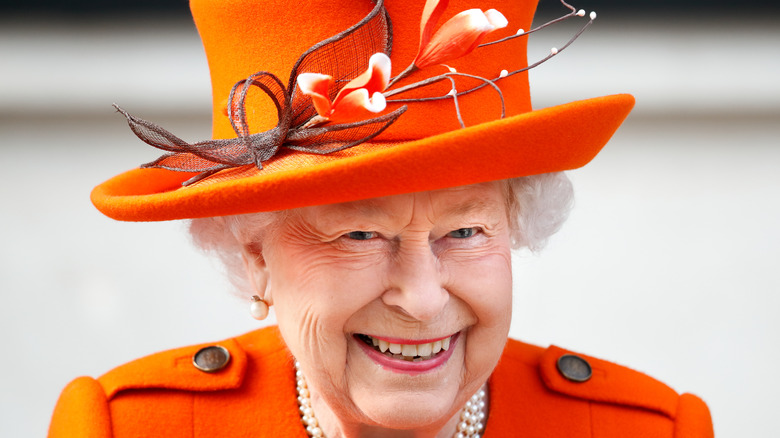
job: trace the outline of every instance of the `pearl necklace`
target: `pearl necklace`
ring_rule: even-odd
[[[486,415],[484,411],[486,404],[484,400],[486,395],[485,390],[481,389],[469,399],[461,411],[460,420],[456,427],[456,431],[453,438],[480,438],[480,433],[484,426],[484,422]],[[296,360],[295,364],[299,410],[301,414],[301,419],[306,429],[308,436],[316,438],[324,438],[325,436],[314,414],[311,404],[310,395],[305,378],[299,367],[299,363]]]

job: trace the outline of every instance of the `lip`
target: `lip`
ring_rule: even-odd
[[[373,361],[384,368],[393,372],[411,375],[419,375],[431,371],[444,365],[449,359],[453,353],[457,344],[460,335],[460,331],[452,336],[449,349],[440,353],[431,359],[414,362],[401,359],[395,359],[387,356],[379,352],[361,340],[353,337],[353,339],[367,356]],[[418,344],[432,341],[412,341]],[[380,338],[386,341],[387,338]]]

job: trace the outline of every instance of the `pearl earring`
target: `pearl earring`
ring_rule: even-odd
[[[253,318],[257,320],[264,320],[268,315],[269,311],[269,307],[266,301],[265,301],[258,296],[254,294],[251,298],[250,313]]]

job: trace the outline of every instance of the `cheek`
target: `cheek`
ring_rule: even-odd
[[[282,336],[291,352],[301,364],[310,386],[319,394],[329,394],[328,399],[341,405],[348,405],[350,400],[347,379],[348,332],[346,327],[351,319],[358,315],[381,295],[380,275],[382,263],[367,263],[361,259],[334,257],[324,251],[309,247],[307,252],[290,253],[269,263],[270,283],[278,323]]]
[[[473,257],[465,257],[447,261],[443,265],[445,266],[450,292],[466,303],[478,320],[481,327],[487,327],[496,326],[501,327],[508,326],[511,319],[512,280],[511,254],[508,246],[492,248]]]
[[[370,260],[343,254],[336,256],[331,251],[309,245],[304,248],[273,254],[273,260],[269,260],[269,289],[272,295],[279,325],[283,332],[297,338],[295,343],[313,352],[325,345],[333,352],[334,346],[344,344],[346,322],[357,312],[381,294],[380,280],[383,263],[375,257]],[[292,340],[286,335],[284,340]]]
[[[510,250],[506,249],[496,249],[476,259],[449,264],[448,269],[450,276],[450,292],[460,300],[471,314],[473,324],[468,329],[465,339],[464,363],[462,379],[464,391],[472,394],[489,377],[499,360],[507,339],[511,322],[512,304],[512,275]]]
[[[495,249],[475,260],[451,264],[448,269],[451,274],[450,290],[466,307],[474,320],[468,331],[465,340],[465,373],[463,378],[465,382],[483,382],[491,373],[500,357],[505,345],[511,323],[512,305],[512,275],[510,250],[506,249]],[[475,391],[477,388],[468,388]]]

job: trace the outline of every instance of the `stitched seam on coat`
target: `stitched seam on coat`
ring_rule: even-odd
[[[594,419],[593,402],[589,401],[588,400],[589,421],[590,436],[591,438],[595,438],[594,421]]]
[[[195,395],[194,393],[190,393],[191,403],[190,425],[190,437],[195,438]]]

